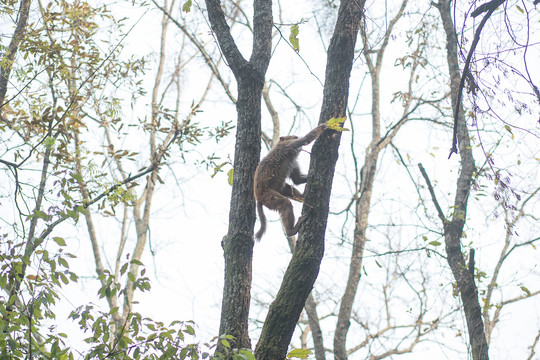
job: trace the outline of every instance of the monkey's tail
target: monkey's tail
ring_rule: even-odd
[[[260,227],[259,231],[255,234],[255,237],[259,242],[266,230],[266,225],[267,221],[263,210],[263,206],[261,202],[257,202],[257,210],[260,222]]]

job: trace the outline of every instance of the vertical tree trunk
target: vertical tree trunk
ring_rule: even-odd
[[[300,313],[317,277],[324,250],[324,237],[329,208],[329,200],[340,140],[340,133],[326,130],[315,143],[312,150],[310,169],[305,190],[305,201],[302,213],[306,219],[299,233],[297,245],[290,263],[287,269],[280,289],[275,300],[271,305],[255,353],[257,360],[275,360],[284,359]],[[365,1],[342,0],[339,10],[336,24],[328,52],[323,101],[319,123],[325,122],[331,118],[345,116],[348,98],[349,82],[358,30]]]
[[[222,243],[224,249],[225,265],[225,279],[222,303],[220,333],[236,336],[235,347],[242,348],[252,348],[248,332],[248,319],[251,294],[253,243],[253,230],[255,222],[255,201],[253,195],[253,176],[259,160],[260,148],[260,138],[261,102],[263,79],[251,78],[243,79],[243,76],[239,81],[238,87],[239,91],[237,104],[238,120],[235,151],[233,188],[229,218],[229,230]]]
[[[466,218],[467,204],[472,182],[475,166],[467,127],[461,101],[458,102],[458,92],[461,75],[459,69],[457,51],[458,45],[453,22],[451,16],[451,0],[440,0],[437,6],[441,16],[447,39],[447,58],[451,83],[451,98],[453,107],[461,107],[457,123],[457,135],[459,152],[461,159],[461,170],[457,182],[452,218],[444,223],[445,244],[447,255],[447,260],[454,276],[460,294],[464,309],[469,335],[469,339],[474,360],[488,360],[488,350],[477,289],[474,280],[474,259],[469,259],[468,267],[463,256],[460,242]]]
[[[253,193],[253,177],[260,155],[261,115],[261,101],[264,78],[270,59],[271,52],[272,4],[270,0],[254,0],[253,50],[250,60],[246,61],[238,49],[232,37],[219,0],[206,0],[209,20],[220,47],[238,83],[237,118],[237,128],[234,161],[234,174],[229,217],[229,230],[222,242],[225,261],[225,274],[220,327],[220,333],[235,336],[234,348],[252,348],[248,332],[248,321],[252,275],[253,231],[255,220],[255,203]]]
[[[324,345],[324,340],[320,323],[319,317],[317,311],[317,305],[313,296],[311,292],[306,300],[305,305],[305,310],[308,318],[308,322],[309,326],[312,336],[315,359],[318,360],[325,360],[326,358],[325,350]],[[290,237],[292,238],[288,238],[290,249],[293,254],[296,246],[296,241],[294,237]]]

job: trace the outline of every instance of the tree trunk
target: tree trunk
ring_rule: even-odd
[[[305,302],[305,309],[308,319],[309,328],[311,332],[314,345],[314,354],[316,360],[325,360],[326,356],[324,346],[324,340],[320,323],[319,317],[317,311],[317,305],[314,298],[311,292]],[[296,242],[295,237],[290,237],[292,238],[288,238],[291,253],[294,253]]]
[[[459,152],[461,159],[461,170],[458,178],[452,218],[444,224],[445,245],[447,254],[447,260],[454,276],[460,294],[464,309],[469,335],[469,339],[474,360],[488,360],[488,350],[477,289],[474,280],[474,259],[469,259],[468,267],[463,256],[460,242],[466,218],[467,204],[472,182],[475,166],[467,127],[461,101],[458,102],[458,92],[461,75],[459,69],[457,51],[458,45],[454,27],[451,16],[450,0],[440,0],[437,6],[441,16],[447,39],[447,58],[451,83],[451,97],[453,107],[460,107],[457,125],[457,135]]]
[[[252,275],[253,235],[255,220],[255,202],[253,194],[253,183],[254,173],[260,157],[261,115],[261,102],[264,79],[271,55],[272,6],[271,0],[254,0],[253,50],[250,60],[246,61],[238,49],[232,37],[219,0],[206,0],[209,20],[222,52],[235,76],[238,85],[237,116],[237,129],[234,162],[234,174],[229,217],[229,230],[222,243],[225,261],[225,274],[220,327],[220,333],[235,336],[233,348],[252,348],[248,332],[248,321]],[[218,347],[218,352],[224,350]]]
[[[294,330],[305,302],[312,289],[317,276],[324,251],[324,237],[329,208],[329,200],[341,134],[326,130],[315,143],[312,150],[310,169],[305,190],[305,199],[302,215],[307,217],[300,230],[296,248],[276,298],[270,307],[255,354],[258,360],[275,360],[284,359]],[[333,36],[329,45],[323,100],[319,123],[325,122],[331,118],[345,116],[348,98],[349,82],[358,30],[365,1],[342,0]]]

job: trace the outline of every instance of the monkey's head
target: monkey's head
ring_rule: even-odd
[[[298,136],[292,135],[288,136],[284,136],[280,137],[280,142],[283,141],[294,140],[298,139]]]

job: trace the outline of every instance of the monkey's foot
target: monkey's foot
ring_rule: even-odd
[[[301,226],[306,219],[306,215],[303,215],[298,218],[297,222],[293,228],[287,235],[289,237],[293,236],[298,233],[299,230]]]

